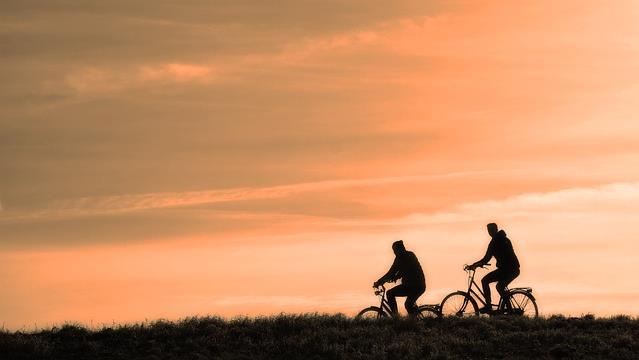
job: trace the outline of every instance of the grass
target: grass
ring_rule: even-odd
[[[558,316],[534,319],[505,317],[459,319],[455,318],[414,320],[409,319],[368,321],[354,319],[341,315],[307,314],[257,318],[240,318],[229,320],[213,317],[189,318],[176,322],[159,321],[151,323],[106,327],[96,330],[89,330],[80,326],[69,325],[31,332],[0,332],[0,357],[4,359],[278,359],[385,359],[464,358],[473,359],[496,358],[612,358],[629,359],[639,357],[639,320],[623,316],[611,318],[596,318],[592,316],[569,318]]]

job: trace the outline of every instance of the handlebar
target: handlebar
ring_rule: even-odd
[[[373,287],[375,290],[375,295],[377,295],[384,294],[386,290],[385,286],[382,284],[376,287],[374,285]]]
[[[466,271],[473,271],[477,268],[472,268],[472,270],[470,266],[471,265],[465,264],[463,268]],[[488,263],[481,266],[478,266],[484,269],[488,269],[489,265],[490,267],[491,265],[492,264]]]

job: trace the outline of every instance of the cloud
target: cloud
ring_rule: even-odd
[[[87,1],[79,5],[73,2],[57,1],[53,4],[29,1],[8,1],[3,8],[3,23],[8,24],[0,30],[3,55],[9,58],[27,56],[35,59],[44,55],[48,58],[71,62],[96,60],[121,62],[123,57],[134,62],[168,61],[177,54],[189,59],[208,53],[220,55],[266,53],[276,51],[282,44],[313,36],[339,33],[368,28],[372,25],[398,18],[436,15],[451,7],[446,1],[399,0],[389,6],[384,0],[348,1],[333,0],[320,2],[289,0],[279,1],[276,6],[260,1],[233,1],[219,0],[210,2],[188,1],[177,3],[165,1],[141,2],[134,4],[124,1],[112,1],[107,4],[97,1]]]
[[[361,220],[344,220],[339,223],[346,228],[377,228],[382,227],[400,229],[424,229],[432,225],[455,225],[459,226],[464,224],[491,221],[498,219],[511,222],[521,222],[527,224],[535,221],[541,224],[550,221],[558,222],[552,227],[561,233],[561,222],[565,226],[579,224],[585,221],[598,222],[627,222],[630,218],[634,219],[639,212],[639,182],[627,182],[625,183],[614,183],[591,187],[578,187],[546,192],[525,193],[500,199],[463,203],[451,206],[447,209],[430,213],[414,213],[397,218],[392,218]],[[581,241],[577,238],[571,241]]]
[[[476,178],[483,173],[451,173],[437,175],[335,180],[256,188],[236,188],[220,190],[156,193],[116,196],[90,197],[53,202],[46,208],[36,211],[4,211],[0,217],[0,225],[6,237],[2,245],[7,248],[34,248],[52,246],[107,244],[147,241],[164,241],[183,238],[210,239],[219,245],[227,242],[242,243],[314,242],[318,239],[341,239],[345,237],[375,238],[389,234],[415,239],[431,239],[448,238],[445,245],[432,243],[432,247],[445,249],[467,243],[469,237],[476,237],[478,228],[489,221],[495,221],[529,239],[528,246],[531,251],[566,250],[578,244],[584,254],[601,248],[601,238],[634,236],[627,225],[637,220],[639,193],[639,183],[616,183],[593,187],[571,188],[547,192],[527,193],[496,200],[469,202],[453,205],[431,212],[415,212],[413,205],[387,204],[382,207],[358,199],[358,194],[366,198],[385,192],[384,187],[408,186],[415,189],[426,181],[434,180],[443,182],[471,177]],[[550,240],[530,241],[534,239],[546,239],[543,228],[552,228],[554,235],[562,238],[561,243]],[[429,194],[417,192],[414,202],[430,202]],[[584,234],[583,222],[589,223],[592,228]],[[84,227],[91,231],[77,231]]]
[[[282,67],[294,67],[289,69],[292,73],[306,68],[315,73],[319,72],[318,65],[325,62],[325,57],[362,56],[356,54],[371,52],[370,59],[376,59],[388,49],[389,35],[384,33],[396,27],[404,27],[405,20],[378,24],[369,24],[370,28],[347,30],[340,33],[325,33],[283,41],[268,52],[249,52],[237,54],[228,53],[224,59],[219,59],[212,52],[206,55],[206,61],[198,64],[190,63],[170,62],[162,64],[122,65],[118,67],[110,67],[105,65],[85,66],[70,70],[64,80],[67,86],[79,93],[105,93],[144,86],[156,86],[160,82],[191,83],[208,84],[213,80],[222,77],[242,81],[265,72],[277,72]],[[351,81],[358,78],[357,73],[365,70],[368,64],[364,63],[351,70],[352,75],[340,75]],[[379,75],[381,81],[393,81],[383,73]],[[313,83],[315,90],[322,84]],[[299,89],[298,85],[288,84],[295,89]],[[338,86],[344,85],[342,80]],[[280,82],[276,86],[283,86]]]
[[[169,63],[157,65],[145,65],[120,69],[116,69],[104,67],[84,67],[70,72],[65,78],[66,85],[75,92],[79,94],[101,94],[108,93],[146,86],[156,86],[168,83],[182,84],[186,83],[207,84],[214,79],[214,71],[211,66],[182,63]]]
[[[3,217],[0,221],[8,222],[17,221],[32,221],[83,216],[105,215],[148,210],[190,206],[206,204],[243,201],[261,199],[276,199],[307,192],[319,192],[327,190],[343,188],[376,186],[386,184],[396,184],[436,179],[443,179],[476,175],[487,172],[460,172],[429,175],[352,179],[334,180],[292,184],[259,188],[238,188],[219,190],[156,193],[98,197],[90,197],[54,202],[45,210]]]
[[[562,166],[580,168],[584,162],[583,150],[600,141],[597,153],[603,158],[618,139],[588,139],[580,145],[564,139],[562,119],[583,119],[578,115],[546,111],[560,106],[556,100],[573,92],[543,84],[543,93],[528,93],[529,62],[513,68],[472,61],[494,53],[482,45],[504,46],[515,43],[533,53],[551,37],[530,33],[525,44],[509,35],[505,44],[496,40],[505,33],[493,27],[476,26],[482,12],[470,11],[433,18],[446,4],[415,2],[382,3],[342,2],[315,3],[286,1],[275,7],[245,2],[216,6],[195,1],[177,4],[162,2],[153,7],[117,2],[112,4],[56,2],[56,6],[35,2],[10,2],[4,15],[10,24],[2,35],[11,40],[2,42],[7,84],[1,91],[8,93],[5,110],[14,116],[3,116],[0,157],[6,157],[6,204],[12,206],[72,197],[226,187],[257,186],[351,176],[353,172],[367,176],[452,171],[476,167],[488,158],[499,167],[529,167],[534,160],[541,175]],[[611,166],[602,181],[619,181],[631,166]],[[591,79],[583,74],[562,71],[551,79]],[[591,87],[577,87],[579,94],[592,94]],[[491,91],[481,91],[490,78]],[[507,23],[508,28],[518,29],[516,21]],[[531,79],[546,81],[533,71]],[[51,84],[39,93],[42,81]],[[539,118],[549,119],[553,124],[539,123]],[[521,51],[502,53],[519,57]],[[602,77],[608,77],[608,71],[596,71]],[[487,139],[499,137],[499,146]],[[631,96],[622,103],[633,104]]]
[[[482,212],[503,213],[541,213],[549,211],[563,211],[594,212],[603,211],[626,212],[639,202],[639,182],[632,182],[628,183],[616,183],[608,184],[597,187],[579,187],[544,193],[530,193],[520,195],[503,200],[482,202],[463,205],[459,207],[460,212],[477,214]]]
[[[252,1],[220,1],[209,3],[187,1],[177,4],[154,1],[153,6],[116,2],[106,5],[88,0],[80,6],[62,0],[54,5],[28,1],[24,3],[9,1],[3,13],[3,26],[0,30],[3,57],[0,62],[10,85],[1,90],[13,99],[41,100],[41,105],[48,106],[51,99],[73,102],[78,99],[65,99],[69,94],[62,92],[66,87],[76,95],[112,95],[116,92],[148,86],[150,90],[166,83],[207,84],[224,77],[245,79],[250,86],[270,84],[277,87],[287,86],[294,89],[306,84],[293,69],[285,75],[278,71],[281,66],[302,66],[316,76],[319,64],[326,65],[326,60],[320,59],[306,63],[309,58],[336,50],[374,43],[378,26],[397,19],[437,15],[451,6],[446,1],[425,3],[412,0],[398,1],[390,7],[382,1],[351,2],[333,1],[318,3],[286,0],[274,6]],[[258,78],[265,73],[275,77],[276,81]],[[10,102],[9,111],[21,104]],[[327,85],[313,81],[318,88]],[[360,78],[355,72],[348,79]],[[345,86],[341,83],[332,85],[337,88]]]
[[[210,67],[187,64],[172,63],[154,67],[149,66],[142,67],[138,76],[143,80],[157,81],[158,80],[168,80],[180,82],[191,81],[208,81],[212,75],[212,71]]]

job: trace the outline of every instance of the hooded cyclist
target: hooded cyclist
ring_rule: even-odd
[[[505,230],[499,230],[495,223],[491,223],[486,226],[491,239],[486,252],[483,258],[469,266],[467,268],[472,270],[485,265],[489,262],[492,257],[496,257],[496,265],[497,269],[485,275],[481,281],[486,302],[486,306],[479,310],[483,313],[492,312],[490,283],[497,282],[496,288],[500,296],[504,297],[507,285],[520,275],[520,265],[517,256],[516,256],[511,242],[506,235]]]
[[[394,315],[398,315],[396,297],[406,297],[405,307],[409,314],[413,315],[417,313],[416,301],[426,290],[424,273],[416,256],[413,252],[407,251],[401,239],[392,243],[392,248],[395,255],[395,259],[391,267],[385,275],[375,282],[373,286],[377,287],[387,282],[394,281],[401,279],[402,283],[394,287],[386,292],[389,305]]]

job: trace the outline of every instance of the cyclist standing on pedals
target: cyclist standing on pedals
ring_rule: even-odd
[[[420,264],[415,254],[406,250],[402,240],[392,243],[392,248],[395,255],[395,259],[389,271],[373,284],[374,287],[378,287],[387,282],[394,281],[401,279],[403,283],[394,287],[386,292],[388,302],[394,316],[398,316],[396,297],[406,296],[405,307],[410,316],[414,316],[417,312],[416,300],[425,292],[426,287],[424,274]]]
[[[486,306],[479,310],[482,313],[492,313],[490,283],[497,282],[496,289],[502,298],[506,295],[505,291],[507,287],[520,273],[520,265],[517,256],[516,256],[511,242],[506,235],[505,230],[499,230],[497,224],[491,223],[486,226],[491,239],[487,251],[482,259],[466,267],[471,270],[486,265],[494,255],[496,259],[496,265],[497,269],[485,275],[481,281],[486,302]],[[510,307],[508,301],[506,306]]]

